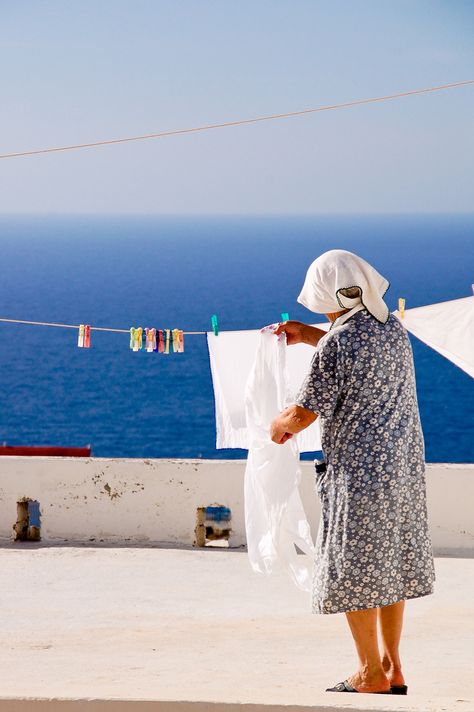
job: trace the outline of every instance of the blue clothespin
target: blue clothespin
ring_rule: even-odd
[[[214,335],[217,336],[219,332],[218,326],[218,322],[217,315],[215,315],[215,314],[211,316],[211,325],[214,332]]]
[[[283,312],[282,314],[281,312],[281,316],[282,322],[290,321],[289,320],[289,314],[287,312]]]

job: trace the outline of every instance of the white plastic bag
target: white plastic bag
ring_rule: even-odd
[[[249,450],[244,482],[245,523],[249,561],[254,571],[269,574],[278,566],[284,568],[298,587],[306,591],[311,591],[314,545],[299,491],[300,476],[298,438],[294,436],[283,445],[272,443],[270,436],[270,424],[280,411],[292,403],[286,366],[286,337],[283,333],[278,339],[271,329],[260,332],[255,362],[246,385],[245,398],[246,425],[249,439]],[[295,544],[304,554],[297,554]]]

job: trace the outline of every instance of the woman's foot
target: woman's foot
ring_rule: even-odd
[[[397,687],[405,685],[405,680],[400,666],[396,666],[392,663],[386,658],[382,658],[382,667],[389,681],[391,686],[397,686]]]
[[[383,670],[370,674],[364,670],[359,670],[358,672],[347,679],[350,685],[356,689],[359,693],[368,693],[389,692],[391,688],[391,683],[389,679],[385,674]]]

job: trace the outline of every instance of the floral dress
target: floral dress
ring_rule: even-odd
[[[431,539],[429,532],[426,502],[424,444],[417,401],[412,350],[405,328],[392,313],[385,324],[378,322],[365,308],[354,314],[341,325],[331,329],[319,342],[308,374],[295,403],[320,415],[322,447],[327,466],[326,473],[316,475],[316,488],[321,501],[321,518],[317,537],[312,586],[312,612],[326,614],[378,607],[432,593],[435,577]]]

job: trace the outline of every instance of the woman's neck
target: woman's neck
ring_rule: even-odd
[[[340,316],[348,312],[349,310],[350,309],[345,309],[343,310],[338,312],[332,313],[327,313],[326,315],[329,321],[333,322]]]

